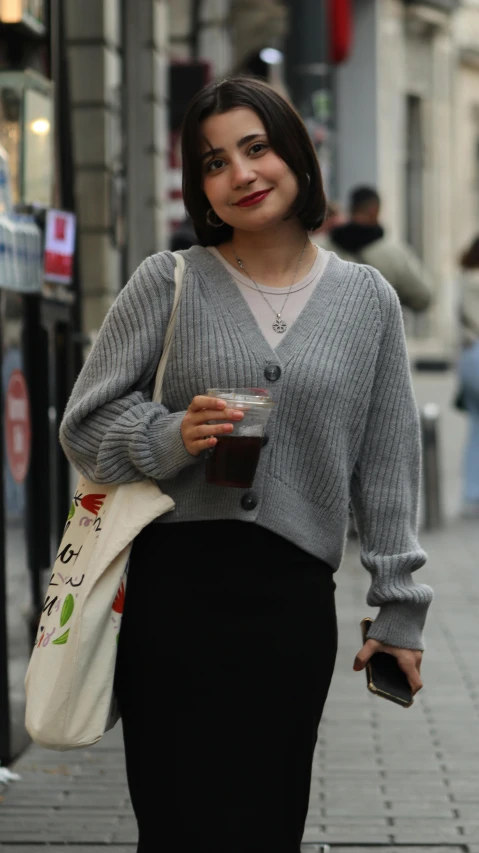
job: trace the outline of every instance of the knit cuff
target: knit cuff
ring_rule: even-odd
[[[374,639],[392,646],[414,650],[424,650],[423,631],[428,608],[430,602],[394,602],[383,605],[368,631],[368,639]]]
[[[169,415],[165,418],[161,418],[155,423],[150,425],[148,432],[148,438],[149,450],[156,469],[152,475],[155,479],[162,480],[172,479],[183,469],[197,463],[201,459],[201,455],[195,456],[189,453],[183,441],[181,433],[181,425],[186,412],[178,412]]]

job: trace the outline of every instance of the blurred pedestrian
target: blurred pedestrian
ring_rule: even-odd
[[[429,275],[411,248],[387,235],[379,220],[381,201],[376,189],[362,186],[351,190],[349,207],[350,217],[348,222],[339,225],[329,230],[326,236],[322,235],[315,241],[325,248],[333,251],[345,260],[372,266],[380,272],[395,289],[399,297],[401,304],[417,312],[427,309],[430,303],[432,290]]]
[[[178,225],[172,233],[170,241],[170,251],[174,252],[188,249],[192,246],[198,244],[198,241],[191,218],[187,215]]]
[[[469,417],[469,433],[464,462],[464,500],[463,515],[479,518],[479,234],[462,255],[460,263],[461,273],[459,285],[460,289],[460,310],[459,315],[461,335],[462,352],[459,361],[458,369],[460,380],[462,404]]]
[[[308,234],[320,227],[326,210],[322,179],[314,148],[304,124],[291,105],[264,82],[237,77],[210,84],[196,95],[186,112],[182,135],[184,201],[201,243],[184,252],[186,271],[175,337],[164,380],[162,405],[151,403],[151,388],[173,301],[175,259],[166,251],[145,259],[110,310],[72,394],[61,427],[61,442],[70,461],[99,484],[155,478],[177,507],[141,532],[132,546],[117,663],[116,690],[122,718],[130,793],[139,827],[139,853],[164,850],[210,853],[299,853],[308,808],[313,755],[320,719],[335,664],[337,635],[333,577],[341,562],[347,525],[350,488],[362,544],[361,558],[372,579],[367,602],[380,610],[353,667],[361,670],[378,649],[395,656],[414,693],[421,687],[422,630],[432,591],[413,579],[427,557],[417,542],[417,522],[420,433],[397,294],[376,270],[347,263],[314,245]],[[238,453],[233,432],[244,416],[208,389],[248,388],[258,396],[265,384],[274,404],[252,489],[210,484],[204,474],[216,451]]]
[[[333,230],[340,225],[344,224],[346,220],[346,217],[341,208],[341,206],[338,202],[328,201],[326,215],[323,223],[311,236],[314,243],[316,236],[325,235],[329,234]]]

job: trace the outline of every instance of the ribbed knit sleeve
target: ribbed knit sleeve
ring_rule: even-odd
[[[418,508],[421,460],[419,416],[413,392],[399,299],[393,290],[376,271],[370,270],[377,290],[381,320],[380,338],[375,375],[361,453],[353,475],[351,496],[361,542],[361,561],[373,577],[367,598],[368,605],[381,607],[367,636],[398,647],[423,650],[422,630],[432,595],[431,587],[415,583],[412,573],[426,563],[426,555],[418,543]]]
[[[172,478],[181,470],[197,461],[185,448],[180,431],[185,412],[169,413],[165,407],[152,402],[150,386],[155,376],[172,307],[174,294],[174,259],[169,253],[160,253],[145,260],[134,274],[109,311],[83,368],[75,384],[60,427],[60,442],[67,457],[77,470],[97,483],[122,483],[138,481],[146,477],[165,480]]]

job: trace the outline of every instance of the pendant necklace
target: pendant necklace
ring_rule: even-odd
[[[250,279],[268,306],[273,312],[276,318],[272,325],[273,330],[280,335],[288,329],[286,322],[281,318],[286,304],[297,276],[308,240],[308,235],[307,235],[295,272],[294,276],[282,306],[281,310],[277,312],[270,303],[257,283],[247,271],[242,261],[236,254],[233,247],[233,253],[238,264],[243,271]]]

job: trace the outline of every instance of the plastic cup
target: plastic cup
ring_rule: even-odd
[[[241,389],[207,389],[207,396],[225,400],[228,408],[242,409],[244,416],[240,422],[234,422],[233,433],[217,436],[217,445],[210,451],[206,464],[206,479],[209,484],[240,488],[249,488],[253,482],[261,450],[266,424],[275,402],[264,389],[239,388]]]

